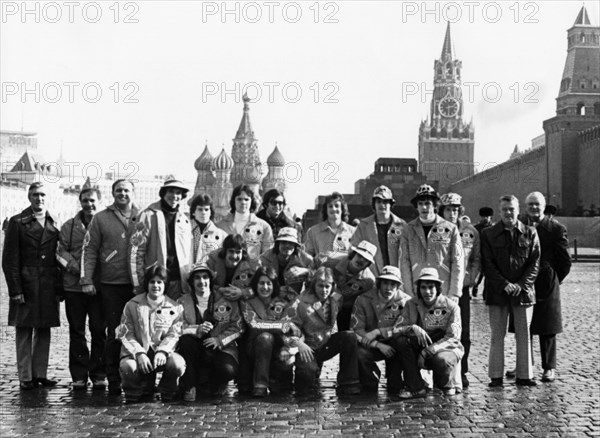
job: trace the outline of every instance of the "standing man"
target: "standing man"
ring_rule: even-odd
[[[361,220],[356,229],[351,239],[351,244],[356,247],[361,241],[366,240],[374,244],[377,248],[374,263],[369,267],[375,276],[379,275],[381,270],[384,266],[393,265],[399,267],[400,238],[406,226],[406,222],[392,213],[391,209],[395,202],[391,190],[387,187],[383,185],[376,188],[373,193],[372,200],[372,207],[374,214]]]
[[[9,306],[8,324],[15,327],[17,366],[21,389],[30,390],[39,385],[46,387],[54,386],[57,382],[47,378],[51,332],[51,327],[59,327],[59,297],[62,292],[62,287],[55,255],[59,232],[56,221],[46,209],[46,191],[43,183],[35,182],[29,187],[28,194],[30,206],[10,219],[6,232],[4,245],[2,266],[6,280],[10,299]]]
[[[94,216],[84,238],[81,265],[81,275],[80,282],[84,294],[93,295],[100,292],[103,313],[107,329],[107,338],[104,356],[105,366],[109,388],[109,394],[118,396],[121,392],[121,381],[119,373],[119,366],[120,342],[115,339],[115,328],[119,325],[125,304],[134,297],[129,267],[128,252],[129,230],[130,224],[134,223],[138,210],[132,203],[134,184],[128,180],[121,179],[114,182],[112,188],[114,203]],[[100,291],[97,291],[94,282],[96,274],[100,285]]]
[[[189,286],[186,281],[192,258],[192,234],[190,221],[180,209],[180,204],[186,197],[188,190],[181,181],[174,179],[166,180],[159,191],[160,200],[150,205],[140,213],[135,222],[135,228],[130,240],[130,265],[135,294],[144,293],[142,287],[146,270],[154,265],[166,266],[168,274],[165,295],[175,301],[184,293],[190,292]]]
[[[461,241],[457,226],[435,214],[440,200],[438,194],[431,186],[425,184],[420,186],[411,202],[420,216],[409,223],[401,237],[401,245],[400,262],[403,284],[406,292],[411,296],[416,296],[414,285],[423,267],[433,267],[437,269],[442,283],[442,293],[457,302],[462,293],[464,270],[463,253]]]
[[[283,193],[276,189],[271,189],[265,193],[263,197],[262,210],[255,215],[266,222],[271,226],[274,238],[277,238],[279,231],[283,228],[290,227],[296,229],[298,232],[299,239],[301,242],[301,226],[293,219],[288,216],[285,211],[286,205],[286,201]]]
[[[539,273],[535,282],[536,303],[534,306],[531,327],[531,334],[539,334],[543,373],[541,381],[550,382],[555,380],[556,358],[556,334],[562,333],[562,323],[560,293],[560,284],[570,272],[571,264],[566,228],[556,220],[544,214],[546,203],[544,196],[539,192],[532,192],[526,197],[527,217],[527,224],[536,228],[540,243],[541,252]]]
[[[462,201],[462,197],[455,193],[450,192],[441,196],[441,204],[439,212],[442,217],[457,226],[458,228],[463,250],[463,258],[465,270],[462,293],[458,303],[459,304],[462,330],[461,333],[460,341],[464,348],[464,354],[461,359],[462,387],[468,387],[469,383],[466,373],[469,371],[468,360],[471,344],[470,331],[470,302],[471,298],[470,291],[471,286],[475,286],[478,277],[481,269],[480,244],[480,239],[479,234],[473,225],[466,221],[458,218],[463,216],[465,211]]]
[[[82,210],[64,224],[61,228],[57,252],[57,259],[63,268],[63,283],[66,313],[69,324],[69,368],[72,379],[72,389],[77,390],[83,390],[87,389],[88,378],[92,381],[93,389],[106,389],[106,373],[104,368],[103,355],[106,339],[104,320],[102,313],[102,302],[100,296],[93,292],[84,293],[80,284],[81,268],[81,259],[84,237],[93,217],[96,213],[100,196],[99,189],[86,187],[79,193],[79,199]],[[88,348],[86,337],[86,318],[88,321],[91,338],[91,353]]]
[[[517,347],[516,362],[516,384],[524,386],[533,386],[537,384],[533,377],[530,331],[535,296],[534,283],[539,270],[540,244],[535,228],[527,226],[518,220],[519,202],[514,195],[505,195],[500,198],[500,209],[501,221],[483,231],[481,240],[483,269],[485,277],[486,303],[489,307],[489,316],[491,328],[489,367],[490,387],[502,387],[504,367],[504,339],[506,334],[508,317],[511,310],[514,316]]]

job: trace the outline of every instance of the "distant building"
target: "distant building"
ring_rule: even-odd
[[[1,165],[0,172],[4,172],[9,171],[22,156],[25,152],[36,153],[38,147],[37,140],[37,133],[33,132],[0,130],[0,155]]]
[[[261,161],[257,143],[258,139],[254,135],[249,115],[250,107],[250,100],[245,94],[243,98],[244,103],[242,119],[233,141],[231,156],[222,148],[221,152],[215,157],[211,154],[207,144],[200,156],[196,159],[194,166],[197,172],[197,178],[193,196],[200,194],[209,194],[213,200],[217,220],[231,211],[229,204],[233,188],[241,184],[245,184],[251,187],[257,196],[272,188],[276,188],[285,193],[287,186],[283,173],[286,162],[277,145],[266,161],[267,170]]]
[[[419,171],[427,177],[430,182],[438,181],[440,191],[446,192],[450,185],[460,179],[474,174],[474,127],[472,122],[467,123],[463,120],[464,112],[464,101],[462,96],[461,77],[462,62],[454,57],[451,37],[450,24],[448,22],[440,58],[434,62],[434,87],[429,116],[426,121],[422,121],[419,128],[418,149]]]

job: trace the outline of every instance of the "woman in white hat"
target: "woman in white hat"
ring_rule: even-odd
[[[447,395],[452,395],[461,390],[460,380],[456,375],[464,350],[460,340],[461,330],[460,309],[455,302],[441,293],[442,283],[435,268],[428,267],[422,269],[415,283],[416,295],[408,301],[401,315],[397,320],[392,333],[394,337],[392,344],[399,353],[402,360],[406,389],[399,394],[400,398],[420,397],[426,394],[425,384],[420,373],[420,369],[433,370],[433,383]]]
[[[292,287],[298,294],[302,291],[303,287],[314,267],[313,258],[301,248],[298,238],[298,233],[297,229],[289,227],[285,227],[280,229],[273,248],[262,254],[260,260],[262,266],[270,267],[275,270],[280,285]]]

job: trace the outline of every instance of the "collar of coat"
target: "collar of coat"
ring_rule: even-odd
[[[147,293],[143,293],[136,296],[130,300],[140,306],[145,306],[150,307],[147,297]],[[162,304],[159,308],[169,308],[178,306],[177,302],[176,302],[167,296],[165,296]]]
[[[20,219],[21,223],[26,224],[36,220],[34,214],[33,209],[30,207],[25,208],[20,214]],[[52,224],[52,225],[56,224],[56,221],[49,211],[46,211],[45,218],[46,216],[46,220],[49,220]]]
[[[498,236],[502,234],[505,230],[504,223],[500,221],[491,227],[489,229],[491,234]],[[515,229],[521,234],[526,234],[527,232],[527,228],[528,228],[524,223],[519,220],[517,220],[517,224],[515,225]]]
[[[131,208],[132,212],[131,217],[137,216],[139,209],[136,204],[132,203],[131,204]],[[110,210],[114,212],[114,213],[118,213],[120,209],[118,209],[114,203],[106,207],[107,210]]]
[[[429,224],[423,224],[418,217],[411,221],[409,223],[410,226],[415,227],[428,226],[432,226],[437,225],[442,223],[447,224],[445,223],[455,226],[455,225],[446,220],[440,216],[436,214],[435,216],[435,220]]]
[[[380,295],[377,289],[373,289],[361,295],[367,299],[372,300],[372,305],[375,306],[380,302],[383,306],[387,306],[390,303],[394,302],[398,303],[403,308],[407,301],[411,299],[409,295],[400,290],[396,293],[396,296],[392,297],[388,300],[384,301]]]
[[[395,214],[391,213],[391,218],[392,220],[391,225],[402,225],[406,222],[405,221],[397,216]],[[361,219],[361,223],[362,222],[369,224],[377,224],[376,217],[377,216],[374,214],[365,218]]]
[[[440,294],[436,299],[436,301],[430,306],[426,306],[424,302],[421,298],[417,297],[411,298],[411,301],[414,301],[419,309],[425,312],[438,308],[458,307],[459,306],[447,297],[446,295]]]
[[[160,199],[159,201],[157,201],[148,205],[147,209],[150,210],[154,210],[152,211],[158,212],[162,211],[161,203]],[[174,212],[178,215],[182,214],[179,207],[181,206],[178,205]]]
[[[229,212],[222,220],[223,221],[228,222],[232,224],[234,223],[235,213],[234,213]],[[246,224],[250,224],[257,223],[259,219],[254,213],[250,213],[248,223]]]
[[[327,220],[320,222],[319,227],[319,231],[323,232],[331,229]],[[351,231],[350,227],[346,222],[342,221],[339,228],[343,231]]]

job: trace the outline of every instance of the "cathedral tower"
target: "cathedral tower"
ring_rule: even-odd
[[[468,123],[463,122],[464,107],[461,84],[461,76],[462,62],[454,57],[451,37],[450,24],[448,22],[440,58],[434,62],[434,87],[428,120],[421,122],[419,133],[419,169],[431,182],[438,181],[438,186],[441,193],[445,192],[451,184],[474,173],[474,128],[472,122]]]
[[[249,104],[250,100],[246,94],[243,95],[244,106],[242,119],[235,137],[233,140],[232,153],[232,158],[235,164],[232,171],[231,177],[231,181],[234,187],[240,184],[247,184],[258,194],[262,177],[261,172],[262,172],[257,141],[254,135],[250,121],[249,112]]]

